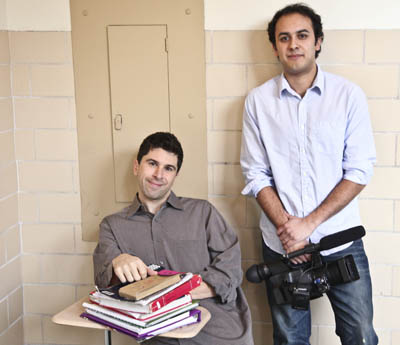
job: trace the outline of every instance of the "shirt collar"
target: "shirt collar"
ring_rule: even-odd
[[[166,203],[173,207],[174,208],[179,210],[183,210],[184,209],[183,204],[179,198],[175,195],[173,191],[171,191],[170,195],[167,200]]]
[[[320,66],[317,63],[317,75],[310,89],[314,90],[318,92],[319,91],[320,96],[324,91],[324,73]]]
[[[140,201],[137,193],[132,203],[129,207],[127,213],[128,217],[134,215],[138,212],[145,209],[144,205]],[[173,191],[172,190],[164,206],[170,206],[174,208],[179,210],[183,210],[184,208],[182,203],[180,199],[175,195]]]
[[[312,86],[308,89],[316,92],[320,95],[323,93],[324,89],[324,73],[319,65],[317,63],[317,74],[312,85]],[[297,93],[293,90],[284,76],[283,72],[282,72],[278,80],[278,85],[279,95],[280,99],[284,93],[287,92],[293,95],[298,97]]]

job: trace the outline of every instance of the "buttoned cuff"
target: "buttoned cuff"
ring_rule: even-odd
[[[236,289],[230,280],[228,281],[209,271],[206,271],[201,273],[202,280],[212,287],[219,298],[221,303],[225,304],[236,300],[237,296]]]
[[[95,272],[95,284],[99,287],[103,288],[108,286],[110,284],[112,277],[113,271],[112,262],[110,262],[107,266],[107,264],[102,267],[100,271]]]

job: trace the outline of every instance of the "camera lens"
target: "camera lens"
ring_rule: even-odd
[[[248,281],[255,283],[260,283],[263,279],[263,278],[259,273],[258,266],[262,265],[263,264],[258,265],[254,264],[256,265],[252,265],[246,272],[246,277]]]
[[[329,262],[327,266],[326,273],[327,279],[330,285],[335,285],[350,282],[359,279],[358,271],[352,255],[349,255],[345,257],[330,263]]]

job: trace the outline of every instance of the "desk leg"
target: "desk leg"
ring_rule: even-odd
[[[107,345],[112,345],[111,332],[111,331],[107,329],[104,334],[105,334],[105,340],[104,344]]]

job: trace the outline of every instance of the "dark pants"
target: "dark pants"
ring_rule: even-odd
[[[373,316],[372,295],[372,291],[368,260],[365,253],[362,240],[356,240],[349,248],[322,258],[326,262],[334,261],[352,253],[360,275],[360,279],[349,283],[332,286],[327,294],[334,312],[336,324],[336,334],[340,337],[342,345],[375,345],[379,342],[372,323]],[[305,311],[294,309],[289,304],[281,305],[276,305],[272,304],[269,285],[267,280],[267,295],[269,300],[274,332],[273,331],[274,345],[309,345],[311,333],[311,314],[310,310]],[[281,256],[267,247],[263,241],[263,254],[265,262],[278,259]]]

